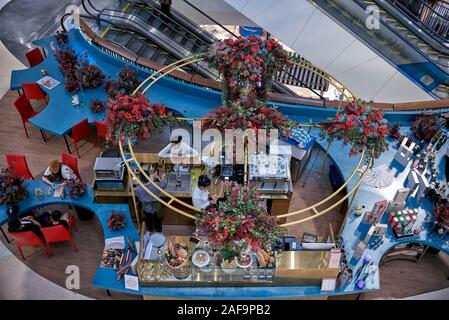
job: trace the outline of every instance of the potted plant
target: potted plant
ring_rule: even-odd
[[[237,270],[236,257],[238,256],[237,252],[235,248],[232,244],[229,244],[225,246],[220,250],[220,255],[222,259],[222,261],[220,265],[223,272],[228,273],[233,273]]]
[[[24,180],[20,177],[7,168],[2,170],[0,176],[0,204],[10,206],[14,205],[27,197],[27,191],[23,184]]]
[[[63,46],[69,41],[68,36],[66,32],[61,31],[57,31],[55,35],[55,38],[58,45]]]
[[[105,76],[101,70],[96,65],[90,64],[86,61],[81,64],[81,65],[78,69],[78,79],[79,77],[81,83],[84,88],[96,88],[102,84],[104,79],[105,79]]]
[[[443,229],[445,232],[449,232],[449,204],[439,203],[434,207],[434,213],[435,219],[437,223],[436,227],[439,229]]]
[[[118,213],[117,212],[113,210],[110,215],[108,219],[107,224],[110,229],[115,231],[118,230],[123,229],[126,225],[126,219],[124,214]]]
[[[90,104],[90,110],[94,113],[100,113],[106,110],[107,109],[107,105],[106,102],[101,100],[96,97],[95,97],[91,99]]]
[[[388,133],[388,125],[387,121],[383,119],[383,114],[381,111],[372,109],[371,104],[361,100],[357,100],[347,104],[343,110],[335,117],[321,123],[320,124],[321,129],[320,134],[321,138],[326,138],[330,142],[336,140],[342,140],[344,145],[351,144],[350,157],[362,152],[366,148],[369,152],[368,156],[377,158],[389,147],[386,137]]]
[[[118,72],[117,77],[117,81],[110,78],[105,82],[104,87],[105,91],[110,98],[115,98],[116,94],[127,95],[131,95],[135,90],[139,86],[140,82],[138,78],[138,71],[129,66],[125,66]]]
[[[69,197],[72,199],[78,199],[84,195],[87,190],[87,186],[85,183],[79,182],[74,182],[72,181],[67,183],[67,187],[69,192]]]

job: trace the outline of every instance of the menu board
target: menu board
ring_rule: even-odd
[[[250,156],[249,161],[249,171],[250,179],[257,177],[266,178],[289,178],[289,161],[287,157],[279,155],[260,154]]]

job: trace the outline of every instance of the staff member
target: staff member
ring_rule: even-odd
[[[49,167],[45,171],[43,175],[42,180],[46,183],[52,186],[59,182],[63,182],[64,184],[68,181],[73,181],[78,183],[79,179],[71,168],[66,165],[62,164],[57,160],[51,161]]]
[[[162,232],[162,227],[161,223],[162,219],[162,210],[161,203],[151,195],[139,184],[136,189],[136,196],[139,200],[142,206],[143,211],[145,215],[145,223],[148,231],[153,233],[153,228],[158,232]],[[156,183],[160,188],[165,189],[167,185],[164,178],[160,178],[158,174],[156,173],[150,177],[152,181]],[[149,182],[144,185],[148,189],[155,195],[160,198],[160,191],[151,183]],[[141,173],[140,180],[146,180],[145,176]]]
[[[192,202],[194,207],[200,209],[205,210],[212,205],[216,205],[218,197],[214,195],[210,198],[210,193],[206,190],[211,184],[211,180],[205,175],[201,175],[198,179],[198,183],[194,190],[192,197]]]
[[[162,158],[192,158],[197,157],[200,155],[199,154],[195,149],[191,147],[186,143],[182,142],[182,136],[178,136],[175,140],[171,141],[169,145],[168,145],[163,149],[159,152],[158,156]]]

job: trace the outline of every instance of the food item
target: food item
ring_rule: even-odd
[[[252,258],[250,252],[241,252],[239,256],[236,257],[236,261],[237,265],[241,268],[245,268],[249,267],[252,263]]]
[[[166,255],[167,261],[170,266],[174,268],[178,267],[184,264],[188,261],[188,243],[183,240],[182,238],[178,237],[171,237],[167,239],[167,250]]]
[[[202,250],[196,250],[192,256],[192,261],[194,265],[200,268],[207,266],[210,262],[210,256],[208,252],[204,250],[200,249]]]
[[[258,262],[260,267],[267,267],[271,268],[274,267],[275,263],[275,258],[274,253],[271,248],[272,247],[268,245],[263,249],[259,249],[256,254]]]
[[[101,260],[101,266],[103,267],[107,267],[111,268],[118,269],[123,253],[123,249],[105,249],[103,253]]]

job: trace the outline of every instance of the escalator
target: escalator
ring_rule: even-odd
[[[439,41],[429,35],[425,29],[418,27],[415,22],[397,10],[393,10],[394,4],[398,6],[407,0],[398,1],[388,0],[379,1],[359,0],[313,0],[317,5],[330,16],[344,26],[386,60],[393,64],[397,68],[435,98],[444,99],[449,99],[449,50]],[[366,23],[369,18],[377,20],[379,25],[369,29]]]
[[[117,44],[143,57],[165,65],[180,59],[207,51],[216,38],[204,30],[180,13],[172,9],[172,17],[167,17],[159,10],[159,6],[151,0],[126,2],[121,9],[104,8],[100,10],[91,5],[90,0],[86,0],[82,2],[92,10],[84,9],[89,13],[95,10],[95,15],[99,20],[108,22],[113,27],[106,27],[100,36]],[[303,69],[293,65],[291,69],[278,74],[277,81],[274,86],[274,92],[296,95],[293,91],[283,84],[307,88],[320,98],[324,98],[321,93],[329,90],[329,83],[312,71]],[[220,76],[217,70],[209,68],[205,62],[201,61],[185,70],[190,73],[196,72],[205,77],[216,79]],[[238,37],[224,27],[230,38]],[[304,60],[293,53],[291,59]]]

